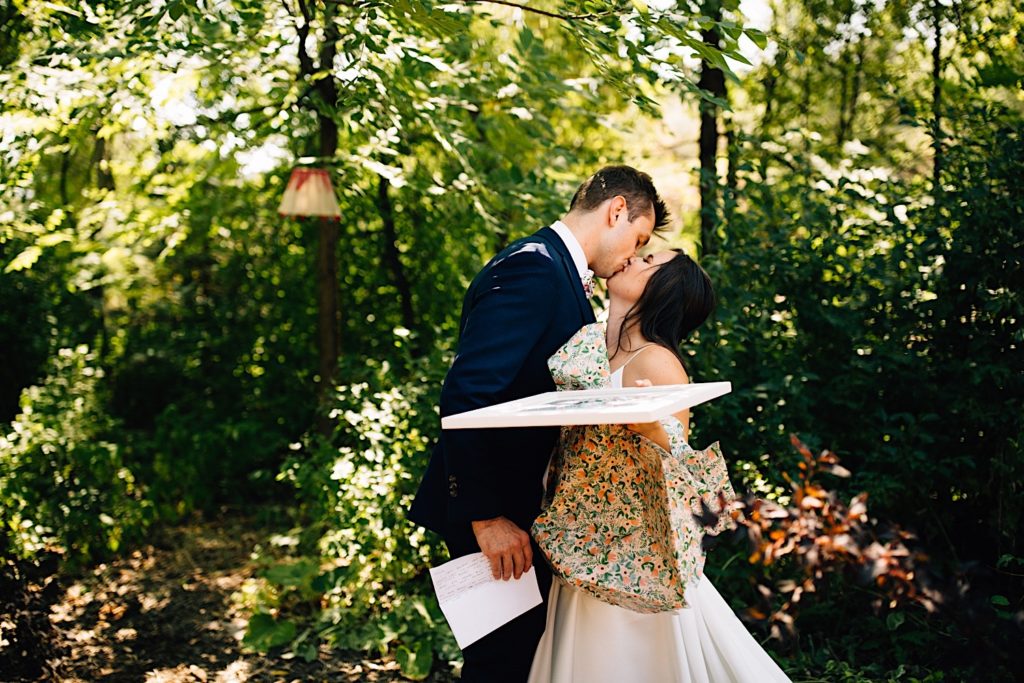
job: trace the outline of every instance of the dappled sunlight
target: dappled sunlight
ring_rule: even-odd
[[[144,683],[241,683],[252,680],[252,667],[250,663],[241,660],[237,660],[221,670],[208,670],[195,664],[189,665],[179,665],[175,667],[155,669],[145,674]]]
[[[250,526],[237,519],[219,523],[193,523],[165,534],[157,544],[132,552],[128,557],[93,567],[68,586],[51,610],[50,619],[59,632],[65,653],[55,664],[67,683],[88,683],[108,677],[130,676],[130,680],[181,683],[227,683],[247,681],[263,683],[326,676],[343,681],[393,681],[401,679],[398,664],[393,660],[352,659],[324,648],[311,661],[288,655],[264,657],[242,647],[248,621],[246,603],[237,596],[252,579],[256,568],[249,554],[260,537]]]

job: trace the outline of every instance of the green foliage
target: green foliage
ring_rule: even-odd
[[[52,360],[45,382],[25,389],[21,401],[22,411],[11,424],[9,433],[0,439],[0,521],[5,544],[17,556],[28,557],[44,549],[56,549],[75,562],[115,552],[125,543],[136,539],[143,534],[150,519],[149,508],[115,440],[118,424],[103,412],[102,386],[103,372],[95,363],[95,356],[86,346],[60,349]]]
[[[51,347],[51,328],[46,319],[52,305],[45,280],[17,274],[0,274],[0,299],[6,303],[0,311],[0,349],[16,349],[18,363],[4,363],[0,369],[0,420],[6,422],[15,417],[20,410],[19,402],[22,389],[36,381],[41,368],[45,366]],[[21,250],[7,248],[9,244],[0,244],[0,255]]]
[[[276,621],[271,615],[264,613],[255,613],[249,620],[243,644],[259,651],[265,652],[275,648],[292,642],[296,634],[296,625],[289,621]]]
[[[928,671],[918,666],[901,664],[892,669],[869,663],[857,665],[835,658],[829,653],[822,651],[816,656],[799,658],[790,664],[790,673],[795,680],[808,682],[835,683],[938,683],[963,680],[957,672],[935,671]]]
[[[740,38],[769,47],[765,63],[729,86],[732,180],[720,191],[719,252],[702,260],[717,284],[721,306],[691,350],[694,379],[732,381],[733,395],[695,411],[695,440],[725,439],[737,483],[786,505],[791,431],[838,452],[853,473],[842,494],[869,491],[873,513],[917,530],[939,566],[970,562],[996,568],[978,589],[1007,626],[1019,619],[1022,504],[1022,269],[1019,9],[1004,0],[953,8],[933,3],[781,3],[769,33],[743,28],[736,0],[723,1],[723,22],[709,20],[704,3],[570,1],[533,13],[485,3],[437,6],[411,1],[360,4],[309,2],[310,18],[289,14],[295,3],[97,2],[25,0],[0,4],[0,263],[0,344],[9,355],[0,374],[0,411],[13,422],[0,446],[0,521],[10,548],[23,556],[54,545],[83,560],[122,549],[152,523],[226,503],[287,505],[296,530],[260,549],[263,571],[239,596],[254,611],[246,643],[255,649],[313,658],[321,645],[389,653],[415,679],[459,656],[432,595],[425,567],[444,558],[440,543],[409,526],[403,516],[438,428],[434,401],[456,333],[459,300],[470,277],[500,246],[560,214],[576,183],[596,165],[625,161],[646,169],[687,167],[691,160],[672,149],[643,160],[610,122],[626,119],[654,139],[653,104],[671,92],[695,102],[695,56],[722,67],[741,63]],[[900,612],[876,619],[863,594],[840,580],[804,602],[792,669],[823,680],[935,680],[969,678],[977,669],[949,654],[976,650],[969,629]],[[329,167],[340,204],[341,385],[332,400],[339,427],[327,442],[307,435],[314,416],[316,221],[275,215],[288,170],[298,163]],[[737,606],[755,602],[742,552],[713,559],[708,569]],[[294,49],[303,26],[318,39],[338,29],[332,69],[301,70]],[[943,29],[941,82],[935,83],[928,62],[934,10]],[[319,157],[324,120],[337,126],[337,154]],[[932,187],[929,134],[941,139],[940,187]],[[339,98],[327,102],[316,85],[334,78]],[[715,28],[723,49],[704,46],[699,31]],[[936,93],[942,121],[931,120]]]
[[[295,486],[300,525],[293,538],[279,539],[280,552],[267,554],[261,579],[265,587],[253,601],[262,609],[273,610],[279,615],[272,630],[266,617],[249,626],[250,641],[257,647],[273,648],[265,633],[282,633],[286,622],[303,631],[288,647],[299,655],[318,640],[343,649],[393,654],[407,677],[420,681],[431,671],[436,657],[442,662],[454,660],[458,653],[433,594],[424,568],[445,558],[438,544],[405,519],[437,422],[435,403],[445,356],[439,351],[430,357],[417,358],[404,372],[386,362],[346,368],[348,375],[362,375],[364,381],[338,388],[331,410],[339,425],[330,443],[311,438],[296,444],[279,477]],[[401,348],[403,336],[395,337]]]
[[[1020,541],[1014,540],[1024,518],[1017,493],[1024,482],[1020,434],[1024,428],[1024,377],[1018,324],[1023,314],[1024,203],[1011,189],[1024,168],[1018,114],[1001,108],[965,109],[966,133],[947,147],[942,191],[846,160],[836,165],[807,150],[803,137],[794,133],[783,143],[751,140],[744,144],[739,186],[726,205],[719,253],[704,260],[720,294],[720,307],[692,350],[691,364],[698,380],[728,379],[734,383],[732,399],[701,407],[696,420],[697,440],[728,434],[738,479],[756,491],[786,502],[787,490],[778,474],[794,466],[783,443],[791,432],[817,435],[815,446],[835,450],[854,475],[840,490],[848,494],[869,491],[873,514],[915,529],[924,548],[941,550],[930,561],[938,572],[955,571],[956,559],[984,557],[989,566]],[[974,667],[942,644],[984,630],[977,624],[874,618],[863,595],[836,584],[834,591],[810,599],[819,606],[803,612],[797,626],[835,647],[845,645],[889,668],[927,651],[951,666]],[[972,578],[976,594],[1003,596],[1017,605],[1023,589],[1010,571]],[[745,570],[733,563],[721,582],[741,605],[754,602]],[[1011,647],[1014,629],[984,626],[994,651]],[[1001,681],[1008,673],[994,655],[985,675]],[[782,566],[772,573],[775,581],[786,574]]]
[[[431,645],[428,641],[421,641],[411,650],[405,646],[399,646],[396,652],[396,659],[400,666],[403,675],[412,680],[423,680],[431,673],[434,657]]]
[[[733,435],[731,449],[742,460],[759,467],[761,453],[787,454],[789,433],[841,435],[855,441],[827,444],[847,462],[859,452],[885,450],[878,456],[911,466],[925,458],[924,452],[908,452],[905,442],[889,443],[902,432],[900,419],[930,420],[927,412],[913,416],[887,413],[885,404],[872,401],[889,385],[884,374],[909,365],[904,341],[892,327],[892,310],[916,304],[919,235],[904,220],[912,188],[902,188],[896,179],[848,161],[836,168],[818,155],[803,153],[799,135],[792,135],[789,146],[751,140],[744,148],[741,178],[745,181],[727,205],[720,253],[703,261],[716,284],[721,303],[710,328],[702,331],[692,361],[700,380],[731,379],[735,389],[732,400],[713,404],[701,411],[700,433]],[[873,496],[889,497],[884,480],[871,489]],[[858,462],[851,462],[853,472],[864,473]],[[779,472],[787,463],[781,462],[770,468]],[[857,480],[850,488],[864,489]],[[871,448],[856,448],[867,441]]]
[[[1019,455],[1024,374],[1013,322],[1023,315],[1020,200],[1010,193],[1011,178],[1020,176],[1022,159],[1019,136],[996,120],[971,127],[980,140],[967,139],[950,151],[949,189],[934,202],[924,189],[880,171],[846,162],[837,167],[803,150],[798,136],[790,146],[750,141],[741,178],[746,181],[727,210],[721,253],[704,262],[718,287],[721,303],[711,328],[702,332],[692,360],[701,380],[730,379],[736,387],[732,400],[707,406],[697,425],[703,434],[733,434],[732,452],[755,469],[765,467],[762,452],[784,455],[789,432],[824,435],[854,473],[848,492],[867,490],[888,517],[938,532],[932,521],[967,534],[966,518],[995,512],[966,491],[981,492],[993,477],[1008,484],[1004,497],[1021,478]],[[1011,503],[992,518],[986,532],[992,544],[1010,542],[1007,533],[1021,522],[1019,507]],[[947,540],[928,534],[929,542],[945,544]],[[955,386],[956,399],[945,398]]]

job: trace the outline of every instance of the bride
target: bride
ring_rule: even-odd
[[[532,665],[529,683],[767,683],[790,680],[748,632],[703,573],[702,534],[720,531],[730,522],[725,515],[709,530],[693,519],[702,502],[713,507],[719,491],[732,495],[726,466],[716,445],[698,452],[688,445],[689,410],[659,422],[627,427],[612,425],[563,428],[560,444],[549,469],[545,509],[531,530],[557,576],[549,593],[547,624]],[[627,266],[606,281],[610,299],[608,324],[586,325],[548,361],[559,390],[689,383],[679,350],[680,343],[705,320],[716,303],[708,274],[682,252],[668,251],[629,260]]]

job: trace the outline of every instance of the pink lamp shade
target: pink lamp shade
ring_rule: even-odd
[[[292,170],[278,213],[283,216],[318,216],[336,218],[340,218],[340,209],[335,196],[328,170],[313,168],[296,168]]]

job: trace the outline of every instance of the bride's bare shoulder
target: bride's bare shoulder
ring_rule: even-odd
[[[641,352],[626,368],[623,386],[634,384],[637,379],[649,379],[654,385],[675,384],[686,384],[690,381],[685,369],[677,356],[669,349],[662,346],[651,346]]]

